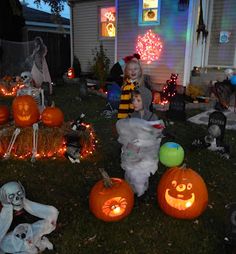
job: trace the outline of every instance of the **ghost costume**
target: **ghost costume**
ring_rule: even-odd
[[[44,236],[55,230],[58,215],[58,211],[55,207],[41,204],[26,199],[24,189],[22,185],[18,182],[8,182],[1,187],[0,192],[0,200],[2,204],[2,208],[0,214],[0,253],[10,253],[33,254],[39,253],[47,249],[52,250],[53,246],[51,242]],[[12,231],[8,232],[13,220],[13,211],[20,211],[23,209],[30,214],[41,219],[31,224],[27,223],[18,224]]]
[[[119,135],[118,142],[122,144],[121,161],[121,166],[125,172],[125,178],[127,182],[131,185],[135,193],[139,196],[143,195],[147,189],[149,184],[149,176],[155,173],[158,167],[158,155],[162,134],[162,130],[164,125],[162,121],[147,121],[142,119],[136,118],[127,118],[125,119],[120,119],[116,124],[117,131]]]

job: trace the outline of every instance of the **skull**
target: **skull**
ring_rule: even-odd
[[[21,78],[23,82],[26,86],[30,86],[30,85],[32,81],[32,74],[30,72],[26,71],[21,73]]]
[[[19,182],[11,181],[13,182],[9,182],[3,185],[0,190],[0,200],[4,206],[4,204],[11,204],[13,207],[13,209],[18,211],[22,209],[23,209],[23,200],[25,197],[25,192],[24,188],[20,182]]]
[[[208,133],[214,138],[216,138],[220,136],[221,134],[221,130],[219,126],[217,125],[211,125],[208,129]]]

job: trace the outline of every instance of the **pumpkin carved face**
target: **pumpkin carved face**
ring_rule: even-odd
[[[0,105],[0,124],[4,124],[8,121],[9,117],[9,111],[7,107],[8,106],[2,105]]]
[[[176,167],[168,170],[162,177],[158,185],[157,193],[158,195],[158,201],[161,208],[169,215],[173,217],[185,219],[192,219],[199,216],[205,209],[207,205],[208,199],[208,194],[206,186],[201,176],[197,174],[194,170],[190,169]]]
[[[134,201],[134,195],[132,190],[128,183],[121,179],[117,178],[111,178],[113,185],[114,186],[106,188],[102,180],[96,183],[93,187],[90,193],[89,201],[90,209],[95,216],[99,219],[106,221],[117,221],[127,216],[131,211],[133,207]]]
[[[16,125],[20,127],[24,127],[31,126],[38,121],[40,115],[39,112],[37,104],[31,95],[23,95],[21,96],[17,96],[13,101],[12,107],[13,111],[13,115],[14,119]]]
[[[41,117],[43,122],[46,126],[53,127],[57,127],[61,126],[64,120],[64,115],[62,111],[58,108],[56,107],[46,107],[42,113]]]

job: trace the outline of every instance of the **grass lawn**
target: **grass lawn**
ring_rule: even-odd
[[[228,160],[223,160],[216,154],[207,150],[192,150],[190,146],[193,139],[205,134],[207,127],[183,122],[166,127],[176,137],[172,139],[164,138],[163,141],[174,141],[182,145],[185,150],[185,161],[188,166],[196,170],[204,179],[207,185],[209,193],[209,205],[205,212],[196,220],[180,220],[169,217],[160,210],[156,198],[156,186],[166,167],[159,163],[158,172],[150,178],[150,186],[145,198],[139,199],[135,196],[135,205],[130,215],[122,221],[111,223],[106,223],[95,218],[89,210],[88,201],[89,192],[94,184],[101,178],[98,168],[105,168],[111,177],[123,177],[123,172],[120,166],[120,146],[117,141],[117,135],[115,129],[115,119],[105,119],[99,115],[105,104],[104,98],[94,95],[89,95],[87,99],[82,101],[78,100],[79,93],[76,85],[60,85],[56,86],[54,98],[56,105],[64,111],[66,121],[72,120],[78,117],[82,112],[86,114],[86,121],[92,123],[95,130],[98,141],[96,153],[79,164],[73,164],[68,160],[64,158],[53,160],[40,160],[33,164],[29,161],[14,160],[0,161],[0,184],[4,183],[10,180],[20,180],[26,189],[26,194],[29,199],[41,203],[53,205],[60,211],[57,230],[48,236],[56,248],[52,253],[65,254],[99,254],[119,253],[124,254],[163,254],[167,253],[174,254],[188,254],[192,253],[217,254],[226,253],[223,245],[225,217],[225,205],[230,202],[236,201],[236,161],[235,156]],[[234,131],[227,131],[225,135],[225,141],[231,145],[232,154],[235,155],[236,145]],[[11,102],[1,98],[1,103]],[[187,114],[192,115],[197,112],[191,111]]]

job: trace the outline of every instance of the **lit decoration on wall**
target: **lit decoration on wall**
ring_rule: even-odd
[[[113,21],[115,21],[115,17],[113,13],[109,11],[104,14],[104,15],[108,20],[109,21],[115,22]]]
[[[127,216],[132,210],[134,202],[134,194],[131,187],[127,182],[122,179],[118,178],[110,178],[104,170],[102,174],[103,174],[104,179],[97,182],[93,187],[90,193],[89,200],[90,209],[93,214],[99,219],[106,221],[117,221],[122,219]],[[104,178],[104,171],[106,176]]]
[[[203,180],[200,175],[193,170],[189,168],[181,167],[175,167],[166,171],[163,175],[158,185],[157,191],[158,197],[158,202],[163,211],[169,215],[176,218],[185,219],[192,219],[198,217],[206,209],[208,201],[208,193],[207,188]]]
[[[158,60],[163,47],[162,43],[159,36],[150,30],[148,30],[143,36],[139,35],[137,40],[136,49],[137,53],[141,56],[141,60],[146,61],[148,65],[149,64],[153,62]]]
[[[106,37],[114,37],[116,34],[116,28],[115,24],[116,20],[116,11],[115,7],[109,7],[107,8],[101,8],[101,36]]]

